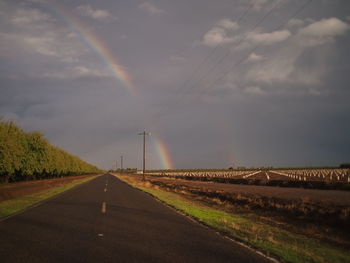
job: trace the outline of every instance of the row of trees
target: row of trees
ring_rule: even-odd
[[[0,182],[9,182],[47,178],[73,175],[77,175],[102,172],[98,168],[68,153],[57,147],[53,146],[45,139],[41,133],[37,132],[25,132],[11,121],[4,121],[0,119]]]

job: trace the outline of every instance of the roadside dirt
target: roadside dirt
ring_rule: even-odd
[[[51,188],[61,186],[79,180],[90,177],[95,175],[83,175],[81,176],[74,176],[58,178],[33,181],[14,183],[4,184],[0,185],[0,202],[3,201],[18,198],[27,195],[34,194],[41,191]]]

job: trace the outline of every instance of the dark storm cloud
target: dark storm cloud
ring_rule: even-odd
[[[0,5],[0,57],[0,115],[15,120],[26,129],[43,131],[51,142],[104,168],[111,168],[122,153],[125,158],[125,165],[131,167],[141,166],[141,137],[136,134],[144,129],[151,131],[153,139],[149,139],[148,156],[150,168],[163,168],[156,148],[156,139],[160,137],[166,145],[176,168],[214,167],[227,167],[232,165],[259,166],[337,165],[350,159],[350,107],[347,99],[349,95],[349,73],[348,46],[350,38],[349,4],[346,0],[330,1],[313,1],[299,14],[288,22],[288,18],[303,5],[303,1],[274,1],[258,0],[250,10],[248,1],[198,1],[61,1],[68,10],[102,42],[130,75],[137,91],[133,96],[124,84],[114,77],[105,61],[87,42],[71,20],[56,10],[54,2],[44,0],[2,1]],[[263,22],[254,28],[258,21],[276,5]],[[212,53],[205,63],[200,63]],[[247,9],[247,14],[238,21]]]

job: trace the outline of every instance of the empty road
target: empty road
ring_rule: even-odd
[[[256,253],[224,238],[181,215],[157,201],[147,194],[133,188],[111,175],[103,175],[76,188],[47,201],[36,207],[4,220],[0,221],[0,260],[5,263],[10,262],[126,262],[259,262],[271,262]]]

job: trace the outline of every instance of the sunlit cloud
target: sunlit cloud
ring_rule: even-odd
[[[158,7],[154,4],[149,2],[145,2],[141,4],[137,7],[140,9],[146,11],[149,15],[154,16],[154,15],[158,15],[164,12],[164,10]]]
[[[116,20],[117,18],[117,17],[111,14],[108,10],[98,9],[93,9],[90,5],[86,4],[85,5],[81,5],[76,8],[81,15],[89,17],[93,19],[101,21],[105,21]]]

